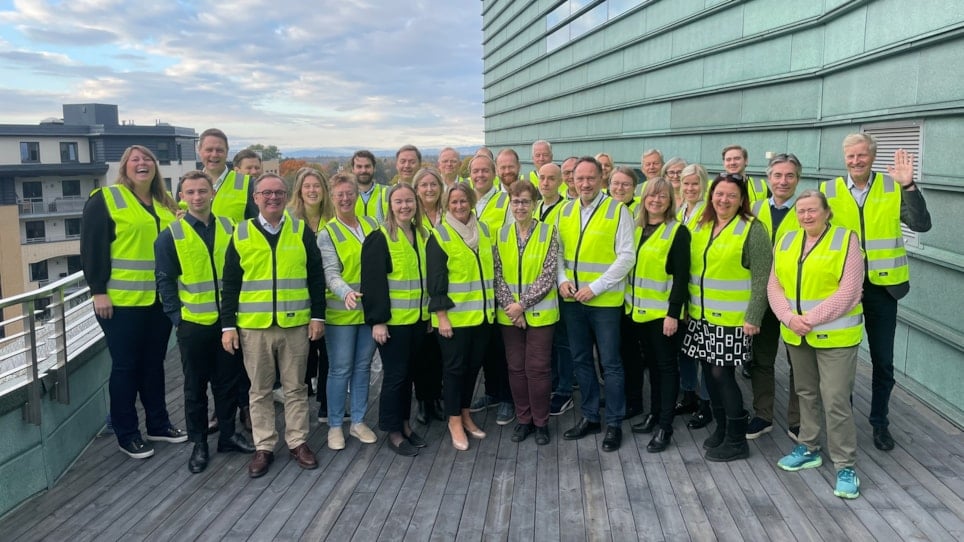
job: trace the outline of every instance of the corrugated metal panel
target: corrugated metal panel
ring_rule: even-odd
[[[899,149],[903,149],[910,153],[914,156],[914,181],[920,180],[921,137],[922,127],[919,123],[907,124],[872,125],[863,127],[863,131],[873,136],[876,140],[878,145],[876,158],[873,167],[876,171],[887,171],[887,167],[894,165],[894,154]],[[902,224],[905,245],[917,248],[923,248],[918,233],[911,230]]]

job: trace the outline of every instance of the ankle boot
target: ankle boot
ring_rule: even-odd
[[[748,416],[745,410],[742,416],[735,418],[727,418],[726,423],[726,435],[722,444],[718,447],[707,450],[705,457],[708,461],[725,462],[747,458],[749,454],[749,450],[746,438],[746,429],[748,421]]]
[[[687,423],[687,427],[691,429],[699,429],[708,425],[713,419],[712,409],[709,401],[700,399],[697,412],[693,415]]]
[[[682,396],[676,404],[674,408],[674,415],[678,416],[697,412],[700,406],[697,396],[695,391],[684,391]]]
[[[704,440],[703,445],[704,449],[712,449],[718,447],[724,442],[728,427],[728,421],[725,415],[725,410],[721,408],[712,408],[712,417],[716,419],[717,424],[715,430],[708,438]]]

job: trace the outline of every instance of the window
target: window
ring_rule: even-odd
[[[30,280],[35,281],[48,280],[48,270],[47,261],[45,260],[40,262],[30,264]]]
[[[170,146],[168,142],[159,142],[157,148],[157,157],[158,161],[163,163],[170,164]]]
[[[169,177],[164,177],[163,180],[165,184],[166,188],[168,192],[172,192],[172,179]]]
[[[28,243],[45,242],[45,221],[25,221],[26,241]]]
[[[61,162],[78,162],[78,144],[75,142],[60,142],[60,148]]]
[[[915,165],[914,180],[920,180],[921,163],[920,165],[921,154],[922,122],[904,121],[891,123],[871,124],[862,126],[862,131],[872,135],[877,140],[877,152],[875,161],[872,166],[872,170],[886,173],[887,167],[894,165],[894,153],[901,148],[912,154],[915,158]],[[901,223],[905,246],[917,248],[922,248],[920,234],[911,230]]]
[[[65,219],[65,223],[66,237],[69,239],[79,238],[81,233],[81,218],[69,218]]]
[[[30,201],[39,201],[43,199],[43,186],[41,181],[26,181],[22,183],[23,193],[23,199]]]
[[[82,270],[81,259],[79,255],[72,255],[67,257],[67,266],[68,274],[73,274],[77,272]]]
[[[39,142],[20,142],[21,163],[36,163],[40,162],[39,152],[40,152]]]
[[[62,192],[63,197],[80,197],[81,194],[80,189],[80,180],[62,180]]]

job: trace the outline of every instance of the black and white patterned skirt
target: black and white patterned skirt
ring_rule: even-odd
[[[689,319],[687,326],[687,331],[683,339],[682,352],[697,360],[705,361],[713,365],[724,366],[735,366],[744,364],[749,360],[752,337],[745,334],[742,326],[735,327],[714,325],[703,319],[699,320]]]

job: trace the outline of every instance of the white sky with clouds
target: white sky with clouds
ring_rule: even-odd
[[[177,0],[146,2],[126,0],[0,0],[0,124],[34,124],[47,117],[61,117],[63,103],[117,103],[121,117],[143,125],[161,121],[198,130],[217,126],[228,133],[233,151],[253,143],[275,144],[284,152],[313,147],[342,147],[395,148],[407,142],[422,146],[482,144],[481,3],[477,0],[238,0],[217,2]]]

